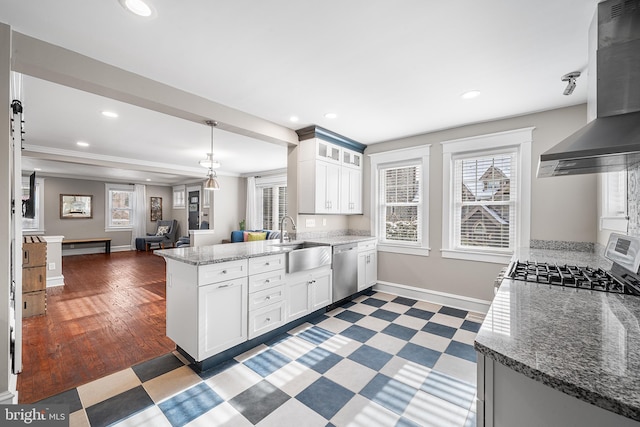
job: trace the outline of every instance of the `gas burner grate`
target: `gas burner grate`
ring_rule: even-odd
[[[625,293],[625,285],[610,273],[600,268],[583,267],[571,265],[563,265],[529,262],[523,262],[517,261],[508,275],[511,279],[552,285],[617,293]]]

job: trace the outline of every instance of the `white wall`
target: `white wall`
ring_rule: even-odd
[[[595,242],[597,226],[596,213],[596,175],[585,175],[536,179],[535,175],[540,154],[586,124],[586,104],[572,107],[472,125],[371,145],[366,149],[365,154],[374,153],[431,143],[429,187],[429,229],[431,252],[429,257],[414,256],[379,252],[378,280],[491,301],[493,295],[493,281],[503,265],[441,258],[440,252],[442,241],[442,152],[441,141],[486,134],[534,126],[532,150],[532,192],[531,239],[588,242]],[[370,226],[370,192],[371,184],[367,178],[370,174],[370,159],[365,155],[364,170],[364,215],[349,217],[349,227],[354,230],[368,230]]]
[[[246,178],[223,176],[218,176],[218,181],[220,185],[220,189],[213,192],[213,219],[210,228],[214,228],[214,238],[216,244],[230,238],[231,231],[239,229],[239,222],[245,218],[246,214]]]

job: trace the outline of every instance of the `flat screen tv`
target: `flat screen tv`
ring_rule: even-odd
[[[29,197],[22,200],[22,217],[27,218],[33,219],[35,216],[35,179],[36,175],[35,171],[30,175],[29,182]]]

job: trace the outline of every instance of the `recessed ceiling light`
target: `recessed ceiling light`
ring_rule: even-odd
[[[86,142],[80,141],[78,141],[77,144],[78,146],[83,147],[88,147],[90,144]]]
[[[329,112],[331,113],[327,113],[323,116],[328,119],[333,119],[337,118],[337,114],[335,113],[333,113]]]
[[[127,10],[139,16],[145,17],[149,17],[153,14],[153,10],[148,4],[141,0],[119,0],[122,6]]]
[[[34,168],[34,171],[40,171],[43,169],[39,168]]]
[[[479,96],[481,92],[478,90],[473,90],[466,92],[461,95],[461,98],[466,99],[471,99],[475,98]]]
[[[299,120],[300,119],[296,116],[292,116],[288,119],[292,122],[298,122]]]
[[[110,111],[102,111],[101,114],[106,117],[111,118],[117,118],[119,115],[117,113]]]
[[[147,178],[146,181],[149,182],[152,180],[149,178]]]

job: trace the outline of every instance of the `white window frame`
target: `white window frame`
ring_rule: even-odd
[[[471,250],[456,248],[452,215],[454,210],[453,190],[452,185],[454,181],[454,162],[456,157],[491,154],[511,148],[516,149],[517,172],[516,180],[518,199],[516,203],[516,223],[514,248],[528,246],[530,238],[531,208],[531,154],[532,136],[534,127],[520,129],[446,141],[441,142],[443,153],[443,183],[442,244],[441,253],[443,258],[448,258],[504,264],[509,263],[513,251],[506,251]]]
[[[22,233],[25,235],[38,234],[42,234],[45,232],[44,221],[44,178],[36,178],[35,182],[36,202],[35,217],[33,220],[37,227],[29,227],[25,228],[25,221],[29,221],[31,219],[22,218]],[[22,177],[22,188],[29,188],[29,177]]]
[[[265,188],[272,188],[276,189],[279,187],[287,187],[287,175],[270,175],[272,176],[256,177],[255,182],[256,213],[257,216],[256,223],[263,227],[263,194],[262,190]],[[272,229],[277,230],[279,227],[279,213],[278,192],[274,191],[273,215],[274,223]]]
[[[105,183],[105,232],[129,231],[132,230],[136,215],[135,208],[136,203],[134,186],[126,184],[119,184]],[[111,201],[110,192],[112,191],[124,191],[131,192],[131,212],[130,225],[126,226],[119,226],[111,225]]]
[[[369,154],[371,165],[371,205],[370,209],[371,215],[371,228],[378,240],[378,251],[424,256],[429,256],[430,251],[429,242],[429,168],[430,144],[406,148],[377,153]],[[421,224],[419,242],[389,242],[384,239],[384,233],[382,232],[383,220],[381,211],[382,189],[380,185],[380,170],[398,166],[407,166],[412,164],[421,166],[421,193],[420,198]]]
[[[606,230],[627,233],[628,229],[628,209],[626,200],[627,196],[627,170],[616,172],[600,173],[601,185],[601,204],[600,231]],[[625,201],[625,206],[623,212],[613,212],[608,202],[615,196],[610,193],[615,190],[612,185],[614,180],[622,179],[623,184],[622,187],[617,189],[619,193],[617,197],[623,197]]]
[[[172,197],[172,204],[174,209],[186,209],[186,189],[185,185],[173,186]],[[181,194],[181,197],[176,197],[176,194]]]

